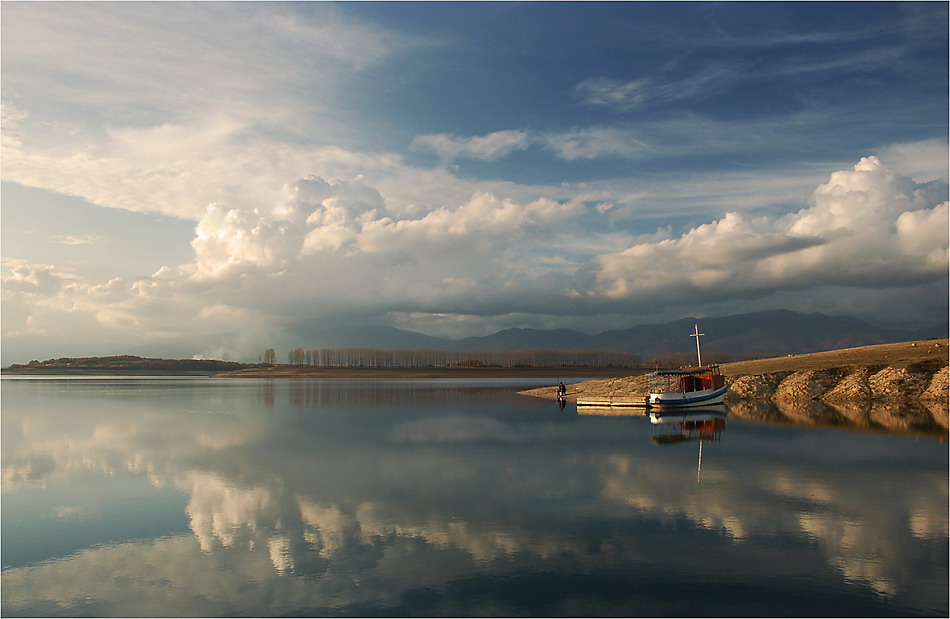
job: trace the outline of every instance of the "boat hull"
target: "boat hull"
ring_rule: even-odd
[[[650,393],[649,398],[649,407],[678,408],[701,407],[723,404],[728,387],[724,386],[717,389],[706,389],[687,392],[672,392]]]

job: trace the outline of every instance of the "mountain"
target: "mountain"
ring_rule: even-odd
[[[543,350],[586,350],[586,343],[592,336],[580,332],[567,329],[544,330],[513,328],[498,332],[492,335],[480,337],[471,337],[456,341],[452,345],[451,350],[466,351],[508,351],[545,349]]]
[[[939,324],[913,331],[916,335],[915,339],[925,339],[947,337],[948,331],[948,324]]]
[[[785,310],[776,310],[721,317],[685,318],[661,324],[648,324],[591,335],[568,329],[543,330],[514,328],[500,331],[491,335],[454,340],[434,337],[386,326],[369,326],[356,329],[315,330],[298,334],[304,347],[355,348],[374,348],[400,350],[426,349],[437,350],[508,352],[535,349],[560,350],[595,350],[636,353],[646,358],[651,355],[695,351],[695,340],[689,336],[696,323],[705,335],[702,339],[703,350],[714,352],[780,356],[868,345],[947,336],[947,324],[914,331],[878,327],[851,317],[831,317],[818,313],[807,314]]]
[[[293,340],[300,342],[300,346],[304,348],[363,348],[393,350],[451,350],[452,340],[428,336],[420,333],[398,329],[390,326],[380,325],[369,325],[356,328],[303,329],[293,333]]]
[[[702,342],[703,348],[709,351],[763,355],[786,355],[918,339],[916,332],[877,327],[851,317],[830,317],[819,313],[805,314],[784,310],[776,310],[714,318],[687,318],[659,325],[640,325],[631,329],[608,331],[592,337],[589,344],[593,349],[632,352],[644,355],[695,351],[695,340],[689,337],[695,324],[699,324],[701,333],[705,333]]]

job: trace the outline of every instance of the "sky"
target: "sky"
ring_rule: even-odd
[[[2,364],[57,357],[119,354],[254,361],[264,348],[320,347],[306,332],[382,324],[447,338],[486,335],[505,328],[571,328],[590,333],[678,319],[777,309],[855,316],[883,327],[919,328],[948,322],[948,20],[947,3],[353,2],[1,2],[0,9]]]

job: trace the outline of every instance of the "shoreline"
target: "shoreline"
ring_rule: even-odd
[[[932,375],[947,369],[950,350],[950,338],[934,338],[922,340],[866,346],[844,349],[720,364],[720,370],[732,387],[744,379],[751,377],[771,376],[783,379],[791,375],[805,372],[846,375],[860,369],[878,372],[889,368],[897,372],[925,372]],[[573,401],[579,396],[601,397],[631,395],[646,396],[647,376],[649,370],[618,377],[626,380],[604,381],[588,381],[569,385],[567,399]],[[545,387],[521,392],[525,395],[556,399],[554,388]]]
[[[342,378],[375,378],[398,379],[449,378],[467,379],[474,378],[585,378],[603,378],[622,377],[641,374],[645,371],[637,368],[530,367],[496,368],[489,367],[467,368],[412,367],[404,368],[371,367],[345,368],[305,366],[276,366],[269,368],[254,368],[214,374],[211,378]]]
[[[731,414],[739,418],[757,421],[779,421],[802,425],[851,426],[909,432],[922,431],[944,436],[950,426],[948,375],[948,338],[940,338],[724,364],[720,368],[730,386],[726,399]],[[649,388],[649,376],[643,375],[578,382],[568,385],[566,400],[576,402],[579,398],[595,400],[637,400],[645,397]],[[557,399],[555,387],[544,387],[519,392],[523,396]],[[644,408],[634,414],[645,414]]]

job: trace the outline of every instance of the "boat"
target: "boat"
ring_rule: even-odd
[[[699,407],[723,404],[728,387],[717,363],[703,366],[701,357],[700,336],[706,335],[699,332],[698,323],[690,337],[696,337],[697,355],[697,366],[670,370],[657,370],[651,375],[649,393],[646,403],[648,407],[672,408]]]

